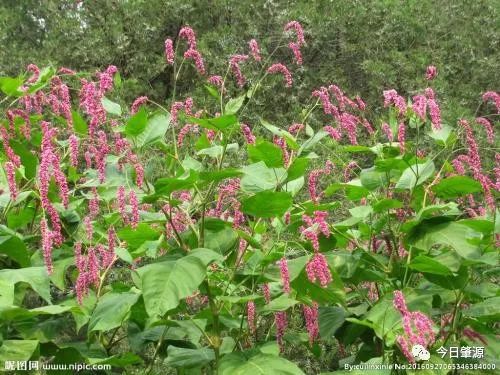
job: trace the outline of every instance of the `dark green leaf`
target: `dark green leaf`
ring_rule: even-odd
[[[289,209],[293,202],[292,197],[289,193],[281,192],[264,191],[258,193],[253,196],[243,200],[241,208],[244,213],[258,217],[268,218],[282,215]]]

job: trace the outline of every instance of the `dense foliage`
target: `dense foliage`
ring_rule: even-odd
[[[457,117],[474,114],[478,106],[477,93],[500,88],[500,78],[497,73],[500,56],[500,37],[497,24],[499,9],[497,0],[465,1],[430,0],[408,1],[395,0],[373,1],[346,0],[324,1],[300,0],[296,1],[158,0],[99,0],[85,1],[63,0],[3,0],[0,5],[0,75],[17,75],[20,67],[36,61],[40,65],[67,66],[79,71],[103,70],[109,65],[117,66],[123,78],[123,85],[117,95],[124,105],[140,95],[146,95],[159,103],[172,94],[173,70],[163,63],[162,43],[166,38],[176,36],[183,25],[188,24],[200,34],[198,42],[207,64],[220,73],[225,69],[226,57],[245,47],[246,41],[255,37],[264,50],[273,51],[280,42],[281,34],[277,30],[290,19],[298,19],[305,28],[307,43],[303,48],[304,62],[309,69],[296,70],[298,89],[290,94],[265,92],[256,100],[260,114],[275,122],[273,105],[284,109],[278,114],[290,122],[302,103],[306,101],[311,88],[323,85],[325,81],[334,81],[346,91],[361,95],[370,107],[368,115],[374,119],[381,108],[379,93],[382,89],[394,88],[404,95],[412,95],[423,85],[421,72],[431,63],[441,68],[433,86],[444,105],[443,117],[453,123]],[[178,84],[178,92],[192,97],[202,106],[204,96],[202,88],[193,89],[195,78],[186,74]],[[290,52],[283,48],[275,53],[277,60],[290,59]]]
[[[274,31],[281,41],[274,50],[267,50],[254,38],[237,51],[217,76],[204,60],[205,51],[190,27],[181,27],[175,38],[164,41],[163,64],[173,72],[168,104],[143,96],[136,98],[128,110],[117,101],[123,82],[114,64],[95,74],[78,73],[66,68],[39,68],[31,63],[19,77],[0,77],[2,116],[1,122],[0,223],[0,285],[0,361],[37,359],[44,363],[70,363],[111,364],[117,371],[145,373],[296,374],[342,370],[346,364],[415,363],[421,359],[411,349],[417,344],[430,353],[429,364],[443,365],[460,362],[435,352],[440,346],[485,347],[484,357],[469,358],[467,364],[494,364],[499,354],[496,325],[500,314],[497,282],[500,221],[496,201],[500,184],[500,157],[493,128],[500,109],[500,95],[492,90],[476,96],[485,116],[442,121],[440,95],[432,87],[441,73],[434,65],[421,70],[421,84],[408,99],[392,88],[377,93],[384,108],[376,120],[366,118],[370,109],[360,97],[328,81],[295,96],[307,98],[301,108],[281,107],[273,101],[303,89],[300,81],[310,40],[295,20]],[[204,94],[200,103],[180,90],[183,80],[195,78]],[[274,111],[269,117],[260,113],[262,97]],[[430,373],[449,373],[446,367]]]

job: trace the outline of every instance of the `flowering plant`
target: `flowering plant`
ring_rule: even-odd
[[[312,90],[311,101],[292,124],[251,123],[249,114],[260,89],[293,90],[295,66],[300,66],[307,45],[302,26],[294,20],[283,28],[291,63],[278,62],[253,38],[248,44],[248,54],[230,56],[226,73],[210,76],[192,28],[182,27],[176,40],[165,41],[165,60],[178,82],[186,72],[196,72],[205,83],[208,98],[202,108],[192,98],[172,96],[164,105],[139,96],[128,111],[111,99],[122,78],[114,66],[92,75],[29,65],[23,76],[0,78],[5,118],[0,122],[1,139],[0,206],[2,214],[0,249],[4,269],[0,270],[2,343],[0,357],[5,362],[15,350],[19,359],[39,358],[46,362],[64,363],[80,361],[153,371],[161,357],[169,368],[225,374],[250,373],[257,366],[267,373],[303,374],[302,362],[293,358],[300,348],[321,359],[334,352],[334,360],[321,370],[335,370],[347,363],[417,361],[410,348],[417,344],[431,351],[431,363],[453,360],[437,356],[434,349],[448,344],[487,345],[495,356],[493,327],[500,313],[498,291],[493,281],[498,263],[499,217],[496,201],[500,187],[500,155],[495,150],[494,113],[474,119],[460,119],[456,125],[443,122],[438,95],[432,87],[438,69],[430,65],[422,92],[406,99],[395,90],[382,91],[386,110],[377,121],[370,120],[364,100],[331,83]],[[500,111],[500,94],[491,91],[484,94],[483,112]]]

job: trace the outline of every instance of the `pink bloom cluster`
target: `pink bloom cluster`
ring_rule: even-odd
[[[400,291],[395,291],[394,293],[393,306],[399,311],[402,316],[403,323],[404,335],[399,335],[396,340],[400,347],[402,352],[409,362],[414,363],[415,359],[411,353],[410,348],[414,345],[419,344],[426,348],[433,344],[435,340],[435,335],[433,329],[433,323],[427,316],[419,311],[414,312],[410,312],[407,307],[403,293]]]
[[[397,108],[399,116],[400,115],[404,115],[404,112],[405,114],[407,108],[406,103],[404,98],[398,94],[396,90],[392,89],[391,90],[387,90],[383,91],[384,101],[384,107],[389,107],[387,106],[393,105]]]
[[[312,92],[312,97],[317,97],[321,103],[323,110],[326,115],[331,115],[338,124],[337,128],[330,126],[326,126],[322,129],[327,132],[334,140],[339,141],[344,133],[346,134],[352,144],[357,144],[357,137],[356,132],[358,124],[362,125],[370,135],[374,132],[372,125],[366,119],[356,115],[351,112],[347,112],[352,110],[362,112],[366,109],[366,105],[358,95],[354,100],[350,99],[337,85],[330,85],[328,88],[323,86]],[[331,100],[330,93],[334,96],[337,105],[333,104]]]
[[[301,46],[305,44],[304,34],[303,29],[301,25],[298,21],[290,21],[285,25],[284,30],[286,32],[293,30],[296,35],[296,40],[289,43],[289,47],[292,51],[297,65],[302,65],[302,55],[300,50]]]
[[[240,88],[244,86],[246,82],[246,79],[243,74],[240,67],[240,63],[244,62],[245,61],[250,57],[247,55],[236,54],[236,55],[231,56],[229,63],[230,63],[230,67],[234,76],[235,76],[237,84]]]
[[[132,114],[136,114],[138,112],[139,108],[148,102],[148,97],[146,96],[141,96],[137,98],[136,98],[133,103],[130,109],[130,113]]]
[[[319,336],[319,332],[318,309],[318,304],[315,302],[313,302],[312,306],[303,305],[303,312],[306,325],[306,329],[308,333],[309,337],[309,342],[311,346],[315,342]]]
[[[283,287],[283,291],[288,294],[289,294],[291,290],[290,287],[290,279],[287,260],[284,256],[278,263],[279,263],[281,279]]]
[[[286,140],[284,137],[280,137],[276,135],[274,136],[273,137],[273,143],[278,146],[282,150],[283,158],[283,163],[285,167],[288,167],[288,165],[290,161],[290,154],[289,154],[287,145]]]
[[[284,342],[283,340],[286,329],[288,325],[287,315],[286,311],[279,311],[274,314],[275,318],[276,328],[276,336],[279,347],[281,352],[285,351],[284,350]]]
[[[433,65],[429,65],[426,69],[426,77],[425,75],[426,80],[433,80],[437,75],[437,68],[434,66]]]
[[[318,237],[321,232],[325,237],[330,237],[330,232],[328,224],[326,221],[328,214],[326,211],[314,211],[314,217],[312,218],[305,214],[303,215],[302,219],[306,226],[301,226],[299,229],[300,233],[306,238],[311,241],[314,250],[317,251],[319,250],[319,241]]]
[[[255,39],[251,39],[248,44],[249,44],[250,52],[255,61],[259,62],[263,59],[261,59],[260,50],[258,43]]]
[[[492,91],[487,91],[489,92],[484,93],[482,97],[485,102],[489,101],[493,101],[498,113],[500,114],[500,94],[496,92]]]
[[[274,74],[279,73],[283,75],[285,80],[285,86],[289,88],[290,87],[291,87],[293,82],[291,73],[290,72],[286,66],[280,63],[276,63],[272,65],[267,69],[267,73]]]
[[[86,255],[82,254],[82,244],[78,242],[74,244],[75,263],[79,273],[76,281],[75,288],[78,303],[82,304],[84,298],[88,293],[90,286],[93,285],[97,288],[100,282],[100,274],[101,270],[105,270],[113,264],[116,258],[114,251],[114,244],[115,239],[111,236],[107,237],[114,243],[109,243],[107,247],[101,244],[92,247],[88,247]]]
[[[320,199],[322,194],[317,194],[317,187],[318,181],[320,176],[330,174],[333,169],[333,163],[329,160],[327,160],[324,168],[312,170],[308,177],[308,188],[311,199],[314,203],[318,203]]]
[[[474,136],[473,131],[469,123],[465,120],[461,120],[458,122],[460,127],[464,130],[468,152],[466,155],[460,155],[451,162],[458,174],[465,174],[465,169],[463,163],[468,164],[473,176],[482,186],[484,193],[486,204],[491,210],[495,210],[496,203],[491,189],[498,189],[499,187],[483,172],[481,162],[478,145]]]
[[[256,333],[255,305],[254,301],[248,301],[247,304],[247,320],[249,328],[250,331],[252,335],[255,335]]]
[[[256,141],[256,139],[252,132],[251,128],[246,124],[242,123],[241,123],[240,127],[245,140],[248,144],[254,145]]]
[[[328,284],[332,282],[332,276],[326,258],[323,254],[319,252],[315,252],[312,258],[306,265],[306,272],[309,280],[314,283],[318,280],[322,288],[326,288]]]

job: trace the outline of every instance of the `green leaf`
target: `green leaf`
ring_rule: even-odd
[[[350,200],[355,201],[359,200],[364,197],[368,196],[371,192],[369,190],[361,185],[360,179],[350,180],[348,183],[336,183],[329,185],[325,191],[325,196],[329,197],[335,193],[340,190],[344,190],[346,195]]]
[[[264,119],[260,119],[262,125],[273,134],[278,136],[284,138],[288,146],[293,150],[297,150],[299,147],[296,140],[294,136],[287,131],[283,129],[277,127],[271,124],[265,120]]]
[[[232,168],[227,168],[229,169],[225,169],[218,171],[208,171],[200,172],[199,175],[200,179],[204,181],[211,182],[219,182],[225,179],[237,177],[240,177],[243,173],[240,171],[236,169]]]
[[[262,140],[258,140],[255,145],[248,145],[247,148],[248,155],[252,162],[257,162],[262,161],[269,167],[278,167],[283,166],[283,152],[279,147],[272,143],[268,141]]]
[[[345,321],[346,316],[346,312],[343,308],[339,307],[319,307],[319,329],[321,338],[326,340],[331,339],[337,330],[342,326]]]
[[[284,358],[271,354],[267,354],[261,353],[249,358],[243,353],[231,353],[222,358],[219,368],[219,374],[222,375],[303,375],[303,371],[293,363]]]
[[[191,170],[188,176],[184,178],[170,178],[172,177],[161,178],[156,181],[154,185],[155,189],[155,194],[167,196],[173,192],[179,190],[183,190],[191,188],[198,179],[198,173],[192,170]]]
[[[443,265],[439,262],[432,258],[424,255],[419,255],[413,259],[409,265],[410,268],[416,270],[420,272],[435,274],[442,275],[451,275],[452,273],[447,267]]]
[[[285,169],[281,168],[268,168],[263,161],[240,168],[244,175],[241,181],[241,190],[250,193],[254,193],[266,190],[272,190],[285,181],[287,177],[287,173]]]
[[[25,267],[27,268],[15,269],[8,269],[0,270],[0,280],[2,280],[13,285],[22,282],[28,283],[34,291],[40,295],[47,303],[51,304],[50,290],[49,287],[50,281],[45,267]]]
[[[320,141],[324,138],[328,136],[327,132],[323,130],[320,130],[310,138],[303,143],[299,149],[297,155],[301,155],[303,151],[306,151],[312,148]]]
[[[285,294],[281,294],[278,298],[271,300],[269,304],[264,305],[264,306],[261,311],[269,313],[269,312],[284,311],[291,307],[292,307],[298,303],[298,301],[289,297],[289,296]]]
[[[369,190],[374,190],[380,187],[387,186],[388,182],[387,174],[383,172],[379,172],[372,168],[370,169],[363,169],[360,174],[360,180],[362,185]]]
[[[26,146],[26,145],[16,140],[10,140],[10,144],[15,153],[20,156],[21,162],[25,169],[25,177],[28,179],[33,179],[36,175],[38,163],[38,159]]]
[[[19,77],[15,78],[7,77],[0,77],[0,89],[5,95],[10,96],[14,96],[18,97],[23,95],[24,93],[18,89],[23,84],[24,80],[23,79]]]
[[[3,253],[7,255],[16,262],[22,267],[28,267],[30,264],[30,258],[25,244],[19,237],[10,235],[0,235],[0,253]]]
[[[121,241],[125,241],[128,245],[129,250],[133,251],[133,250],[137,249],[147,241],[153,241],[157,240],[161,236],[161,232],[157,231],[152,228],[147,224],[143,223],[139,223],[136,229],[134,229],[127,227],[121,229],[116,233]]]
[[[199,125],[205,128],[213,130],[224,131],[228,130],[232,128],[236,125],[238,121],[237,117],[233,114],[229,114],[213,118],[204,118],[204,119],[193,117],[187,117],[187,119],[190,123],[194,123]]]
[[[458,222],[440,222],[436,220],[431,219],[423,221],[411,230],[408,237],[408,242],[414,246],[426,250],[430,250],[435,244],[441,244],[453,248],[458,254],[464,258],[472,260],[477,260],[481,255],[480,251],[477,245],[472,244],[468,239],[468,233],[472,234],[477,233],[465,225]]]
[[[432,187],[432,189],[438,197],[447,199],[454,198],[473,193],[480,192],[482,188],[480,183],[467,176],[454,176],[442,180],[436,185]]]
[[[424,182],[434,174],[435,168],[433,160],[426,161],[428,162],[413,165],[404,170],[400,178],[396,184],[395,189],[406,189],[411,190]]]
[[[146,128],[148,121],[147,113],[144,107],[140,107],[142,108],[128,120],[125,126],[125,134],[129,136],[137,136],[143,132]]]
[[[167,357],[164,363],[175,368],[186,368],[197,367],[205,365],[209,363],[215,359],[215,355],[214,350],[209,348],[193,349],[177,347],[170,345],[167,350]]]
[[[225,108],[224,113],[227,115],[236,114],[243,104],[246,97],[246,95],[243,95],[236,98],[233,98],[229,100],[225,106]]]
[[[291,194],[284,192],[262,191],[242,201],[241,210],[245,213],[256,217],[269,218],[283,215],[291,206],[293,202]]]
[[[88,126],[87,124],[79,112],[75,111],[72,111],[72,116],[74,129],[78,134],[82,135],[86,135],[88,131]]]
[[[2,369],[6,369],[5,362],[10,361],[27,361],[31,359],[36,357],[39,349],[39,340],[4,340],[0,347],[0,366]]]
[[[148,119],[145,129],[136,137],[135,142],[136,146],[140,148],[154,143],[162,139],[170,126],[170,114],[159,113],[155,115]]]
[[[121,106],[119,104],[112,101],[105,97],[104,96],[101,100],[103,107],[106,111],[107,112],[114,115],[121,116],[122,112]]]
[[[500,316],[500,297],[494,297],[492,298],[488,298],[481,302],[472,305],[468,308],[463,311],[464,316],[479,318],[492,318],[497,321]]]
[[[129,316],[131,307],[136,303],[140,295],[139,293],[130,292],[122,293],[109,292],[100,297],[96,307],[90,318],[89,325],[89,332],[96,331],[107,331],[114,328],[120,327]]]
[[[287,181],[291,181],[303,176],[304,176],[306,170],[310,159],[306,158],[302,158],[298,157],[300,158],[295,158],[291,165],[288,167],[287,172],[288,174]]]
[[[403,204],[400,200],[386,198],[379,201],[373,205],[373,211],[377,213],[389,210],[403,207]]]
[[[146,310],[149,316],[162,316],[167,312],[177,307],[181,300],[193,294],[205,278],[207,266],[214,261],[220,259],[221,255],[209,249],[200,248],[191,251],[188,255],[176,260],[172,260],[151,264],[137,269],[140,279],[141,288],[143,295]]]

